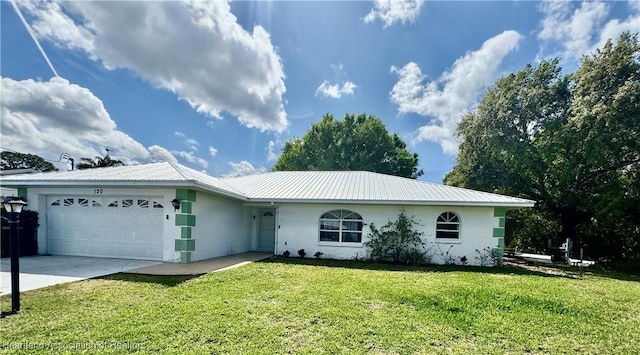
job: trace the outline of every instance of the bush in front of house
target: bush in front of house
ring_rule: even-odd
[[[427,263],[425,244],[422,239],[423,233],[413,227],[419,224],[413,216],[408,216],[402,209],[396,220],[390,221],[379,229],[372,223],[369,225],[370,231],[368,240],[363,244],[368,251],[370,260],[374,261],[400,264],[415,265],[421,265]]]

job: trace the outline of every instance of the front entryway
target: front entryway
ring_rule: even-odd
[[[268,209],[261,209],[257,212],[259,212],[258,241],[258,250],[263,251],[268,251],[273,252],[275,247],[276,219],[276,211],[273,207]]]

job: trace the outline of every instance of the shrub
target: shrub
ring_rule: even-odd
[[[282,254],[283,257],[289,257],[291,253],[287,250],[285,250]]]
[[[323,254],[322,252],[318,251],[314,254],[314,256],[316,259],[320,259],[320,258]]]
[[[389,222],[378,230],[372,223],[369,227],[371,231],[369,235],[369,239],[364,244],[368,251],[371,260],[376,261],[414,265],[426,264],[424,247],[425,243],[422,240],[423,233],[414,229],[414,225],[418,224],[414,216],[407,216],[402,209],[398,216],[397,220]]]
[[[298,255],[302,258],[304,258],[306,254],[305,250],[303,249],[299,249],[298,251]]]

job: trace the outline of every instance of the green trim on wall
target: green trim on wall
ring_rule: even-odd
[[[192,235],[192,228],[190,227],[181,227],[181,234],[180,238],[183,239],[191,239]]]
[[[28,195],[27,192],[27,187],[18,187],[17,190],[18,197],[21,197],[26,199]]]
[[[493,228],[493,237],[497,237],[502,238],[505,236],[505,229],[503,228]]]
[[[505,217],[499,217],[499,222],[498,226],[501,228],[504,228],[505,226]]]
[[[175,250],[178,251],[194,251],[195,249],[195,240],[193,239],[175,239]]]
[[[504,248],[504,238],[498,238],[498,242],[497,247],[500,248]]]
[[[175,240],[174,250],[180,252],[180,263],[191,263],[192,251],[195,251],[195,239],[192,239],[192,227],[196,227],[196,215],[192,214],[193,209],[193,205],[196,201],[196,191],[182,188],[183,189],[176,189],[176,197],[180,202],[180,213],[175,214],[175,225],[180,227],[180,238]]]
[[[196,217],[195,215],[183,214],[176,214],[175,217],[175,225],[178,226],[192,226],[192,227],[196,225]]]
[[[494,217],[505,217],[506,215],[506,208],[504,207],[495,207],[494,210]]]
[[[192,202],[184,201],[182,201],[181,204],[181,213],[190,214],[192,213]]]
[[[176,198],[182,201],[185,201],[196,202],[196,191],[187,189],[176,189]]]

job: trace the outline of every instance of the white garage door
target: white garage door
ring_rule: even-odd
[[[47,211],[47,230],[48,252],[52,254],[155,260],[162,260],[163,238],[163,220],[164,212],[163,203],[160,198],[129,196],[102,196],[98,197],[58,196],[48,196]]]

